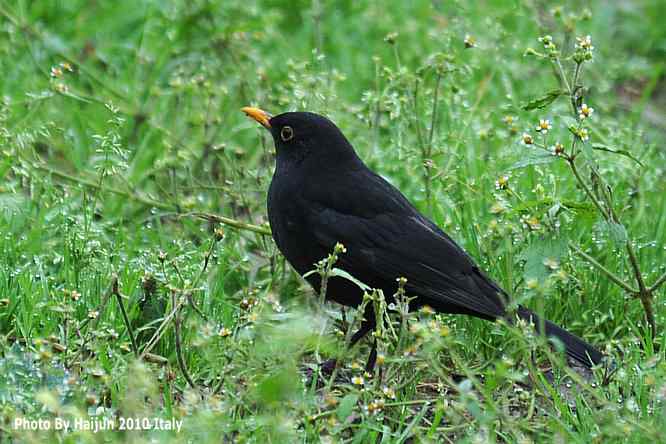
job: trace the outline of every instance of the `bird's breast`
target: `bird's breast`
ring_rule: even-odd
[[[296,183],[287,178],[274,176],[269,189],[267,205],[268,216],[272,234],[278,248],[288,261],[298,272],[302,274],[314,268],[314,263],[323,258],[326,254],[319,251],[319,247],[314,240],[315,236],[311,231],[312,229],[305,220],[306,209],[303,207],[307,205],[303,198],[302,188]]]

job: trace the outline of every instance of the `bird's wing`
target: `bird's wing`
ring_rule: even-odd
[[[434,306],[451,307],[454,312],[456,308],[485,317],[493,318],[504,315],[504,304],[501,297],[502,290],[479,270],[469,255],[438,227],[420,214],[397,189],[380,177],[368,171],[360,181],[357,174],[353,180],[342,180],[329,189],[335,192],[311,192],[306,212],[309,225],[313,227],[314,239],[327,251],[331,251],[336,242],[342,242],[348,251],[340,256],[338,266],[370,285],[393,288],[398,277],[407,277],[407,289],[409,293],[420,296]]]

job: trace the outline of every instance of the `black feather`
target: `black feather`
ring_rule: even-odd
[[[581,364],[590,367],[601,363],[603,356],[598,350],[578,337],[560,327],[548,320],[544,320],[545,334],[548,337],[555,337],[563,344],[567,355]],[[523,319],[534,324],[535,328],[540,332],[541,324],[539,317],[533,312],[523,307],[519,307],[517,311],[518,316]]]

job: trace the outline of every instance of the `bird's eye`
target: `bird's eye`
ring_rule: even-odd
[[[281,138],[284,142],[286,142],[290,140],[294,137],[294,133],[293,129],[289,126],[284,126],[281,130],[280,134]]]

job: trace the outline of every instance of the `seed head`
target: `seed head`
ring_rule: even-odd
[[[522,137],[521,138],[521,143],[526,146],[530,146],[534,144],[533,137],[528,133],[523,133]]]

